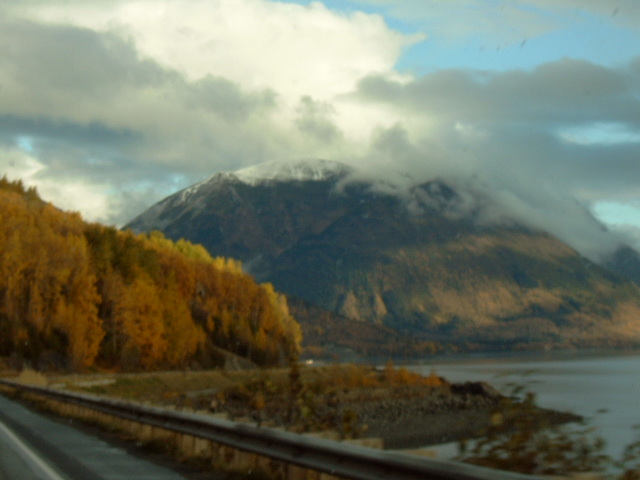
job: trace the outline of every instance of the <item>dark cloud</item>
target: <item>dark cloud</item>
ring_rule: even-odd
[[[297,116],[295,123],[298,129],[302,132],[322,142],[329,143],[333,142],[342,137],[341,133],[333,121],[332,116],[336,113],[334,108],[329,103],[316,101],[308,95],[301,99],[297,108]]]
[[[26,117],[8,114],[10,115],[0,115],[0,131],[3,135],[14,136],[24,136],[33,137],[42,141],[64,143],[68,142],[99,147],[128,144],[142,140],[142,134],[127,128],[111,128],[98,121],[94,121],[84,124],[62,119],[49,118],[41,116],[35,117]]]
[[[246,93],[236,84],[224,78],[209,75],[204,78],[193,83],[184,85],[185,97],[185,103],[188,108],[203,109],[218,115],[229,121],[243,121],[253,113],[263,113],[276,107],[277,94],[270,90],[253,93]]]
[[[67,181],[107,184],[107,189],[113,197],[127,198],[127,202],[117,201],[123,210],[109,215],[110,223],[124,223],[140,212],[141,207],[220,170],[231,169],[274,158],[289,146],[286,129],[281,128],[271,117],[278,108],[278,96],[270,89],[248,91],[224,77],[210,75],[194,80],[142,56],[134,45],[113,32],[101,33],[88,29],[1,18],[0,25],[0,143],[6,147],[18,147],[26,138],[30,152],[42,166],[34,176],[34,180]]]
[[[596,257],[619,243],[619,238],[604,231],[586,207],[601,199],[638,195],[637,180],[640,176],[640,92],[636,58],[629,66],[613,69],[575,60],[566,60],[545,64],[531,71],[485,72],[458,69],[436,72],[410,82],[400,83],[379,76],[362,79],[356,94],[358,99],[400,111],[409,119],[423,118],[431,124],[422,131],[410,131],[398,125],[378,134],[369,155],[384,157],[398,169],[413,172],[420,178],[439,178],[446,179],[475,194],[476,202],[491,196],[491,206],[483,206],[487,220],[502,221],[515,218],[538,228],[547,229],[588,255]],[[608,138],[607,125],[619,126],[630,133],[630,138]],[[581,129],[589,129],[588,135],[581,139]]]
[[[495,121],[542,122],[552,127],[561,122],[580,122],[616,120],[640,123],[640,100],[634,83],[637,79],[630,69],[613,70],[581,60],[566,59],[560,61],[542,65],[531,71],[486,72],[458,69],[442,70],[406,84],[394,82],[381,77],[367,77],[360,82],[358,93],[360,97],[371,102],[382,102],[399,106],[413,112],[420,111],[437,115],[441,120],[468,121],[487,123]]]
[[[461,214],[482,204],[485,221],[507,221],[515,217],[551,231],[594,257],[613,243],[584,208],[602,199],[639,198],[637,180],[640,176],[639,145],[632,135],[640,136],[640,57],[615,68],[569,58],[544,64],[530,70],[490,71],[447,69],[414,78],[398,76],[384,67],[391,62],[366,62],[355,70],[387,72],[363,78],[349,96],[354,73],[336,75],[323,61],[316,62],[332,82],[318,76],[301,85],[286,77],[288,64],[258,63],[259,68],[274,69],[271,77],[285,83],[258,88],[210,68],[195,68],[199,59],[217,59],[214,44],[205,40],[207,24],[194,31],[204,36],[181,62],[170,62],[164,30],[134,19],[104,31],[59,24],[22,20],[0,15],[0,147],[28,163],[35,178],[102,186],[118,204],[109,210],[108,222],[122,224],[164,196],[222,170],[233,170],[268,160],[317,157],[348,159],[360,165],[369,179],[385,180],[378,187],[391,192],[421,180],[440,178],[468,193],[454,209]],[[628,132],[630,138],[594,139],[585,133],[600,129]],[[163,55],[150,56],[157,44],[144,44],[145,39],[162,46]],[[349,58],[349,68],[366,53],[359,50]],[[232,54],[219,57],[233,63]],[[276,88],[292,88],[296,95]]]
[[[0,22],[0,42],[3,59],[0,69],[0,76],[6,98],[14,108],[26,110],[30,107],[50,105],[60,110],[61,102],[67,100],[73,108],[78,100],[99,103],[122,93],[125,88],[155,86],[166,82],[168,73],[151,61],[140,59],[134,47],[115,34],[99,34],[93,31],[77,27],[42,24],[22,20],[16,21],[5,20]],[[13,97],[8,97],[8,93],[13,93]]]

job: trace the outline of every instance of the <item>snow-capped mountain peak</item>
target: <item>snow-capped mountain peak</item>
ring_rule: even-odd
[[[277,182],[306,181],[318,181],[327,180],[343,176],[353,172],[353,168],[340,162],[318,159],[292,161],[270,161],[237,170],[233,172],[219,172],[212,176],[180,191],[166,198],[150,208],[131,222],[137,231],[142,231],[153,225],[161,229],[165,227],[167,222],[167,212],[179,208],[186,208],[194,216],[206,208],[208,196],[221,185],[232,185],[239,182],[252,186],[268,183]]]
[[[255,185],[269,181],[317,181],[324,180],[352,172],[352,168],[342,163],[338,162],[319,159],[311,160],[285,161],[271,161],[248,167],[238,170],[232,173],[242,182],[251,185]]]

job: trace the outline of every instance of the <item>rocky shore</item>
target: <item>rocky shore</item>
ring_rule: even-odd
[[[504,415],[506,398],[486,382],[452,383],[434,373],[422,376],[391,364],[383,368],[346,364],[321,367],[264,371],[165,372],[103,378],[58,378],[49,381],[58,384],[71,385],[88,392],[148,402],[167,407],[205,411],[238,421],[245,421],[267,427],[280,428],[300,433],[320,433],[336,439],[378,438],[383,440],[384,449],[412,449],[477,437],[502,417],[502,423],[509,424],[509,417]],[[574,415],[535,408],[529,411],[537,424],[556,424],[580,420]]]
[[[450,390],[433,391],[428,395],[403,392],[399,395],[381,399],[365,400],[353,407],[357,413],[361,428],[367,436],[383,438],[385,448],[392,449],[414,448],[464,439],[479,435],[488,426],[492,415],[499,406],[502,396],[489,385],[482,383],[451,385]]]
[[[482,435],[492,422],[504,420],[499,413],[505,398],[490,386],[483,383],[468,383],[451,386],[451,393],[410,398],[389,399],[375,402],[364,402],[356,407],[359,420],[365,428],[366,436],[382,438],[386,449],[411,449],[474,438]],[[538,408],[533,414],[537,416],[538,424],[555,425],[581,420],[578,416],[568,413]]]
[[[377,388],[338,389],[331,392],[302,396],[295,402],[283,397],[248,401],[240,395],[230,395],[222,402],[216,401],[211,404],[211,411],[227,413],[231,418],[253,421],[265,426],[283,428],[301,432],[334,431],[342,438],[382,438],[385,449],[410,449],[473,438],[481,435],[491,423],[496,421],[496,413],[500,411],[505,397],[488,384],[481,382],[470,382],[461,384],[446,384],[436,387],[415,386],[411,385]],[[537,408],[534,414],[540,416],[541,423],[556,424],[579,420],[576,416]]]

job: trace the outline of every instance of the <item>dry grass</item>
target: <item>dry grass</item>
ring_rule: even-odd
[[[208,371],[181,371],[122,374],[55,376],[50,379],[51,383],[62,385],[71,390],[76,390],[119,398],[157,403],[167,403],[168,400],[182,396],[190,392],[223,389],[246,381],[254,376],[256,372],[250,371],[227,372],[220,370],[212,370]]]
[[[255,384],[258,379],[260,384],[268,384],[273,390],[284,391],[290,387],[290,370],[286,367],[281,369],[230,371],[217,370],[193,371],[156,372],[132,374],[74,375],[49,377],[49,383],[64,386],[68,389],[138,401],[143,401],[160,404],[181,404],[200,395],[211,396],[217,392]],[[316,367],[301,366],[299,370],[301,382],[316,391],[330,390],[337,388],[380,388],[405,385],[438,386],[443,384],[442,380],[434,374],[428,377],[424,377],[402,368],[397,369],[390,363],[382,370],[371,367],[351,364]]]
[[[392,402],[400,398],[417,398],[449,392],[449,384],[434,374],[424,377],[389,363],[385,368],[348,364],[315,367],[299,365],[290,368],[231,371],[218,370],[198,371],[151,372],[132,374],[106,374],[51,376],[47,378],[50,386],[152,404],[164,407],[193,410],[226,416],[233,420],[248,421],[298,432],[332,431],[344,438],[357,438],[365,434],[367,426],[357,413],[360,405],[367,402]]]
[[[44,387],[48,386],[48,380],[45,375],[42,374],[31,369],[24,369],[14,380],[23,384]]]

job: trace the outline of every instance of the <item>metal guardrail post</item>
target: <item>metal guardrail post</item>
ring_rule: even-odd
[[[58,401],[72,404],[122,418],[172,431],[206,439],[241,450],[332,475],[357,480],[534,480],[538,477],[490,469],[458,462],[431,459],[403,453],[372,449],[323,439],[299,435],[294,433],[260,427],[184,412],[177,412],[118,400],[101,398],[96,396],[25,385],[0,378],[0,385],[25,391]]]

